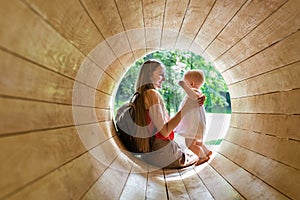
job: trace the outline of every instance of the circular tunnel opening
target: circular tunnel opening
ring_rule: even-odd
[[[110,129],[113,92],[129,63],[134,63],[123,57],[127,51],[135,53],[137,49],[154,49],[178,47],[190,49],[208,54],[221,72],[230,88],[233,111],[230,130],[211,166],[220,179],[205,175],[203,181],[216,199],[233,199],[232,190],[246,199],[299,199],[299,145],[299,96],[299,56],[300,48],[299,1],[207,1],[200,4],[196,1],[140,1],[129,5],[124,1],[84,1],[63,1],[58,5],[56,1],[10,1],[1,3],[1,57],[3,62],[1,77],[1,120],[1,157],[4,163],[1,167],[1,198],[18,199],[30,198],[38,199],[42,196],[46,199],[64,198],[81,199],[92,197],[99,199],[120,197],[123,186],[128,192],[125,182],[143,184],[139,181],[129,182],[126,178],[128,173],[122,176],[109,169],[117,165],[109,164],[120,149],[115,144],[114,130]],[[142,200],[157,195],[157,190],[141,190],[134,187],[135,191],[130,197],[135,197],[135,193],[142,192]],[[84,93],[73,100],[72,93],[74,81]],[[79,134],[89,137],[83,146],[77,136],[76,125],[80,128]],[[87,150],[99,156],[101,161],[109,163],[103,167],[90,154]],[[86,71],[78,69],[81,62],[87,62]],[[99,43],[103,44],[93,54],[88,53]],[[194,190],[190,187],[197,199],[202,189]],[[117,34],[120,38],[115,41],[110,38]],[[72,113],[71,105],[75,107],[77,116]],[[228,185],[235,189],[225,192]],[[187,34],[192,40],[180,37]],[[110,64],[117,59],[121,64]],[[118,161],[126,162],[120,156]],[[162,185],[162,189],[167,189],[167,185]],[[76,74],[84,76],[77,79]],[[152,182],[149,178],[144,183]],[[171,33],[168,29],[176,30]],[[94,105],[96,97],[98,102]]]
[[[200,56],[190,51],[175,49],[173,50],[159,50],[151,52],[137,60],[127,69],[119,83],[115,94],[113,106],[114,106],[114,119],[116,120],[118,110],[125,104],[129,102],[132,96],[135,92],[135,85],[138,75],[140,67],[147,59],[155,59],[161,61],[165,66],[166,79],[162,87],[159,91],[161,94],[170,117],[174,116],[179,108],[182,100],[186,94],[184,90],[178,85],[178,81],[183,79],[184,73],[189,70],[200,70],[204,71],[205,81],[200,89],[207,98],[204,104],[206,112],[206,129],[203,140],[208,148],[212,150],[219,147],[229,128],[231,113],[231,105],[230,96],[227,85],[219,71],[211,63]],[[175,141],[184,146],[184,137],[177,134],[175,134]]]

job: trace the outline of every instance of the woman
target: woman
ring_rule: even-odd
[[[195,101],[191,100],[170,119],[167,112],[160,94],[157,90],[162,89],[162,84],[165,80],[165,71],[164,66],[160,61],[150,59],[142,64],[136,85],[136,91],[140,94],[140,98],[137,99],[136,112],[136,122],[140,127],[147,126],[147,130],[154,134],[154,142],[148,142],[152,140],[145,140],[145,135],[144,133],[139,144],[140,144],[145,153],[140,156],[148,163],[161,167],[176,168],[184,167],[193,164],[198,161],[198,157],[186,147],[180,147],[174,140],[174,134],[173,130],[179,123],[183,115],[193,108],[203,105],[204,99],[199,99]]]

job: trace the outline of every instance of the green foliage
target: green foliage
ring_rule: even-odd
[[[205,144],[208,145],[220,145],[220,143],[224,140],[222,139],[219,139],[215,140],[205,141]]]
[[[134,92],[135,88],[135,84],[141,64],[146,60],[152,58],[159,60],[166,66],[166,80],[163,85],[163,87],[160,91],[164,99],[167,109],[171,114],[177,111],[180,103],[185,94],[183,90],[178,84],[178,81],[182,79],[185,71],[191,69],[201,69],[205,75],[205,83],[201,89],[206,97],[205,106],[207,112],[220,112],[225,113],[231,111],[228,89],[224,80],[220,73],[213,67],[211,63],[206,62],[202,57],[188,51],[173,50],[171,51],[156,51],[142,58],[132,65],[126,73],[119,86],[116,97],[115,107],[116,109],[121,106],[120,101],[127,101]],[[184,68],[176,70],[172,68],[178,61],[187,65]]]

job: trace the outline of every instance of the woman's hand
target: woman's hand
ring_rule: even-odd
[[[204,104],[206,97],[207,96],[203,95],[197,99],[200,107],[201,106]]]

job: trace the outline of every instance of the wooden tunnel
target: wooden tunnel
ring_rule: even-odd
[[[166,199],[300,199],[300,137],[299,133],[300,111],[300,1],[296,0],[104,0],[50,0],[0,0],[0,103],[0,199]],[[230,90],[232,109],[230,128],[223,142],[209,163],[184,170],[166,170],[153,168],[127,154],[116,136],[112,118],[114,96],[122,76],[134,61],[157,49],[187,49],[210,60],[222,74]]]

